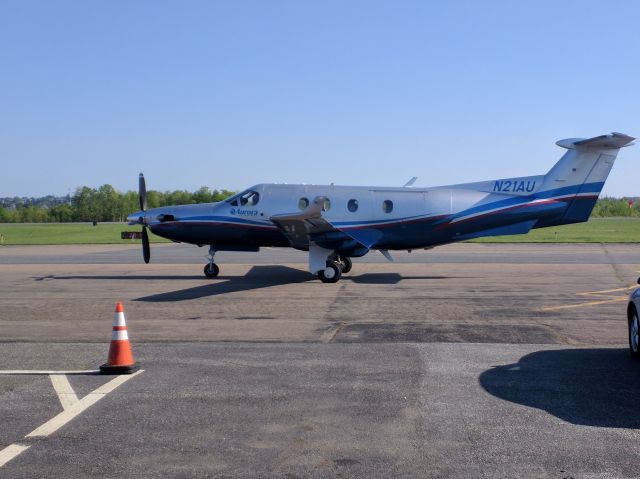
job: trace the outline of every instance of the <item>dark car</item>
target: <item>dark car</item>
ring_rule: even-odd
[[[630,353],[633,358],[640,360],[640,320],[639,316],[640,306],[640,287],[630,294],[627,311]],[[640,278],[638,282],[640,285]]]

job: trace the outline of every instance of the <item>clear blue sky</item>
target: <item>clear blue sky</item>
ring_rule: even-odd
[[[2,0],[0,10],[0,196],[65,194],[79,186],[109,183],[120,190],[137,189],[137,173],[144,171],[150,189],[242,188],[260,182],[401,185],[415,174],[419,187],[546,172],[563,152],[553,142],[564,137],[591,136],[617,131],[640,137],[640,2],[634,1],[387,1],[96,1]],[[640,145],[622,151],[604,190],[607,195],[640,195]]]

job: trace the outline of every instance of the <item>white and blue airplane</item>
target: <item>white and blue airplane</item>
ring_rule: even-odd
[[[150,251],[147,227],[156,235],[178,242],[209,246],[209,261],[203,269],[207,277],[216,277],[220,271],[213,258],[217,251],[258,251],[260,247],[291,247],[308,252],[309,271],[327,283],[334,283],[351,270],[353,257],[361,257],[373,250],[378,250],[391,261],[390,250],[427,249],[438,245],[486,236],[523,234],[532,229],[587,221],[612,167],[620,148],[631,145],[634,138],[619,132],[587,139],[566,139],[558,141],[557,145],[568,150],[549,172],[543,175],[501,179],[456,185],[422,188],[412,187],[415,177],[402,187],[378,187],[290,184],[258,184],[222,202],[146,209],[146,189],[143,174],[139,179],[140,210],[128,217],[130,224],[142,224],[143,261],[149,263]]]

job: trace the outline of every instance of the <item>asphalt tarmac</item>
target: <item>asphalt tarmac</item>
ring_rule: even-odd
[[[395,254],[396,264],[375,253],[355,262],[353,270],[335,285],[322,284],[305,272],[304,254],[285,250],[266,250],[258,254],[218,254],[221,276],[213,281],[201,276],[204,250],[177,245],[154,246],[152,264],[142,265],[136,246],[0,247],[0,477],[300,477],[640,477],[640,364],[630,359],[626,349],[625,300],[640,271],[640,245],[488,245],[460,244],[419,252]],[[51,371],[92,371],[105,361],[115,301],[123,301],[135,354],[143,372],[122,382],[89,372],[49,376]]]

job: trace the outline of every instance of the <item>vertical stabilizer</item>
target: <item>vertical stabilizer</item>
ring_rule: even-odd
[[[545,176],[542,190],[548,192],[550,197],[565,198],[568,204],[567,208],[559,224],[587,221],[599,195],[610,172],[620,148],[630,145],[634,138],[620,133],[613,133],[588,139],[567,139],[558,141],[556,145],[569,149],[564,155]]]

